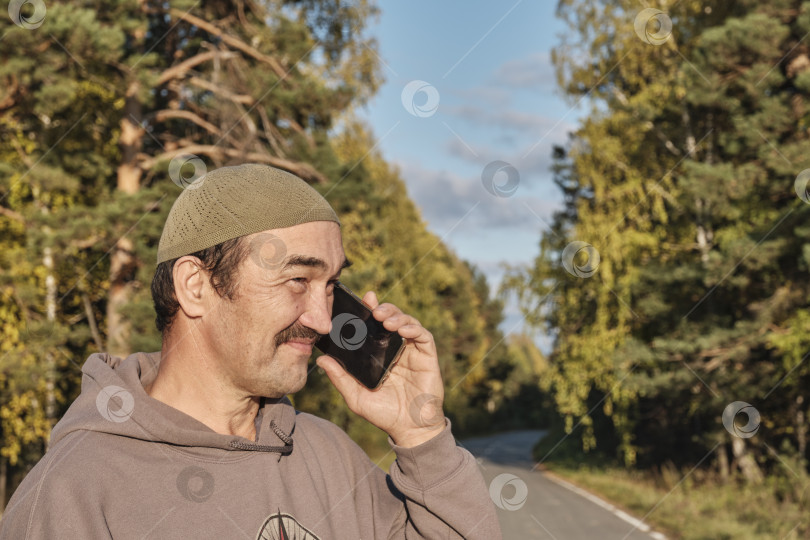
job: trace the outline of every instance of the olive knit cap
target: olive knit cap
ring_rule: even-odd
[[[246,164],[237,166],[223,167],[207,173],[187,186],[175,201],[166,220],[158,247],[157,264],[199,251],[235,238],[271,229],[284,228],[315,221],[332,221],[340,225],[339,219],[327,201],[313,188],[303,180],[290,173],[270,166],[257,164]]]

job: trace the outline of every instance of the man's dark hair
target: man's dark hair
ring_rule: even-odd
[[[191,254],[199,259],[210,277],[210,283],[219,296],[234,301],[237,291],[238,269],[251,250],[248,243],[243,241],[244,237],[238,237]],[[160,263],[157,267],[151,286],[151,292],[156,313],[156,329],[163,334],[169,329],[180,306],[175,294],[173,278],[173,266],[180,257]]]

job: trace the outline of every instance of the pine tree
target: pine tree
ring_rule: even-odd
[[[300,175],[322,192],[342,217],[346,249],[355,264],[347,280],[356,290],[376,289],[384,299],[415,315],[436,334],[445,379],[454,389],[446,408],[461,429],[483,420],[469,406],[500,401],[508,372],[495,369],[511,362],[499,330],[500,303],[490,300],[485,280],[426,230],[396,171],[375,152],[372,137],[351,120],[352,110],[376,91],[379,78],[374,39],[365,35],[365,26],[377,10],[371,2],[307,0],[257,3],[251,1],[153,2],[103,0],[99,2],[48,2],[46,18],[39,28],[23,28],[1,18],[0,36],[0,239],[0,491],[15,484],[44,451],[52,425],[78,393],[82,362],[93,352],[104,351],[117,355],[161,349],[149,291],[161,229],[175,196],[202,170],[249,161],[272,164]],[[379,443],[381,434],[352,418],[339,395],[316,373],[296,404],[342,425],[358,442]],[[338,118],[347,120],[334,136]]]
[[[804,222],[809,208],[794,192],[794,180],[810,163],[807,157],[808,50],[802,39],[810,29],[810,2],[664,3],[657,14],[626,1],[587,2],[561,1],[560,12],[572,29],[554,53],[560,81],[572,99],[589,98],[594,108],[575,133],[565,153],[558,152],[557,180],[567,198],[566,209],[558,214],[552,232],[541,239],[541,255],[527,273],[513,275],[512,286],[521,294],[526,314],[557,332],[551,360],[556,407],[570,430],[580,425],[584,447],[620,452],[626,463],[696,463],[717,448],[715,463],[727,475],[730,461],[752,482],[762,477],[757,463],[778,466],[769,448],[790,447],[806,460],[807,404],[803,396],[810,370],[805,362],[808,294]],[[724,408],[733,401],[751,402],[768,422],[756,439],[734,437],[719,422]],[[564,264],[571,241],[592,243],[601,259],[591,278],[571,275],[590,269],[582,249]]]
[[[237,1],[175,2],[102,1],[98,2],[48,2],[42,25],[31,24],[33,14],[25,7],[17,23],[4,17],[0,23],[0,89],[0,208],[3,327],[0,400],[0,474],[11,464],[16,475],[40,455],[51,426],[78,391],[81,363],[90,353],[101,349],[118,355],[159,348],[149,290],[161,226],[173,201],[188,179],[188,164],[169,175],[171,161],[199,163],[202,169],[246,161],[269,163],[296,173],[313,182],[325,182],[334,162],[327,145],[327,133],[336,117],[370,96],[379,84],[373,43],[362,30],[376,8],[368,2],[293,1],[270,4]]]

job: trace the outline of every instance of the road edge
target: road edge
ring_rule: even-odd
[[[654,530],[646,523],[620,509],[613,504],[592,493],[569,482],[554,473],[544,469],[539,471],[550,480],[562,487],[590,501],[603,509],[608,511],[615,516],[632,525],[637,529],[647,533],[657,540],[668,540],[664,534]]]

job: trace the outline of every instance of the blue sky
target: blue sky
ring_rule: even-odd
[[[386,83],[359,115],[372,127],[384,158],[399,167],[410,195],[420,209],[428,227],[459,255],[482,269],[494,290],[503,275],[502,264],[529,264],[538,253],[539,237],[562,200],[549,169],[553,144],[562,144],[582,114],[557,89],[550,54],[565,26],[554,15],[556,0],[527,0],[504,2],[418,1],[381,3],[381,17],[369,31],[377,37]],[[518,176],[512,178],[501,163],[492,183],[505,194],[513,178],[520,179],[515,192],[507,197],[497,197],[485,189],[481,174],[492,161],[501,161],[514,167]],[[521,316],[510,302],[502,330],[522,331]]]

